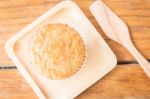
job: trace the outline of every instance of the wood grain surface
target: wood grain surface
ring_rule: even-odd
[[[63,0],[0,0],[0,99],[37,99],[37,97],[34,93],[31,88],[26,82],[17,69],[6,53],[4,47],[5,42],[18,31],[41,15],[57,3]],[[136,99],[150,99],[150,79],[147,77],[131,55],[125,48],[113,41],[107,38],[101,29],[88,9],[90,4],[96,0],[73,0],[78,4],[85,14],[93,24],[112,49],[117,57],[118,61],[117,67],[110,73],[102,79],[88,89],[76,98],[79,99]],[[131,36],[135,45],[142,54],[150,61],[150,0],[103,0],[113,11],[123,19],[128,26],[130,31]]]

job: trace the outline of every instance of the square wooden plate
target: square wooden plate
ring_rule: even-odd
[[[72,1],[63,1],[52,8],[47,12],[43,15],[27,26],[7,41],[5,48],[9,56],[15,64],[22,74],[27,81],[31,86],[37,95],[42,99],[48,98],[55,99],[69,99],[74,98],[105,75],[113,69],[117,63],[115,55],[113,53],[106,43],[94,27],[76,4]],[[57,81],[53,80],[49,80],[40,75],[36,72],[32,66],[30,66],[28,59],[28,50],[27,52],[28,45],[28,41],[35,31],[40,27],[49,23],[62,23],[67,24],[75,29],[79,32],[83,39],[86,45],[87,56],[86,61],[79,72],[73,76],[64,80],[59,80]]]

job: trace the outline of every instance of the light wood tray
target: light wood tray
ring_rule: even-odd
[[[63,1],[52,8],[47,12],[43,15],[27,26],[15,35],[10,39],[7,42],[5,47],[8,54],[26,80],[31,86],[37,95],[42,99],[48,98],[53,99],[70,99],[74,98],[105,75],[113,69],[117,63],[115,55],[113,53],[106,43],[100,35],[80,9],[73,1]],[[67,24],[74,28],[79,32],[83,39],[86,45],[87,56],[86,61],[79,72],[73,76],[67,79],[58,81],[53,80],[49,80],[38,74],[34,69],[29,63],[28,58],[28,50],[27,52],[28,41],[35,31],[40,27],[49,23],[62,23]]]

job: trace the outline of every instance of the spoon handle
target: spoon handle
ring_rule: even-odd
[[[125,46],[131,53],[136,59],[139,63],[147,75],[150,77],[150,64],[142,55],[135,47],[132,42],[130,43],[129,43]]]

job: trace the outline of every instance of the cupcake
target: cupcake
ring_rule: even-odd
[[[34,34],[29,42],[29,56],[30,54],[29,60],[32,66],[42,75],[49,79],[55,80],[59,80],[67,78],[75,74],[81,67],[85,59],[85,48],[84,43],[81,37],[77,31],[69,26],[68,25],[56,23],[57,24],[49,24],[42,27]]]

